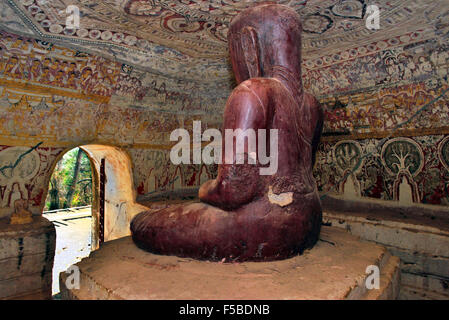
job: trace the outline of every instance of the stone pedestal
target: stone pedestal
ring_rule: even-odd
[[[396,299],[399,288],[399,258],[390,255],[384,247],[360,240],[344,231],[335,228],[323,227],[320,240],[315,247],[301,255],[286,260],[270,262],[222,263],[199,261],[171,256],[164,256],[152,254],[137,248],[129,237],[116,240],[107,243],[77,264],[80,269],[80,289],[67,289],[65,285],[67,274],[61,272],[60,277],[61,294],[63,299]],[[380,289],[367,290],[365,283],[368,276],[366,270],[369,265],[377,265],[380,271]]]
[[[53,224],[45,218],[38,216],[34,216],[31,223],[19,225],[9,225],[9,219],[0,219],[0,299],[50,299],[52,293],[51,289],[52,273],[55,249],[56,237],[55,228]]]

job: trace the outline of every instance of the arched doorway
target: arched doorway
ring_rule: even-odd
[[[59,273],[65,271],[69,267],[89,255],[90,251],[98,249],[101,243],[130,235],[129,224],[131,219],[138,213],[149,208],[136,203],[136,193],[133,182],[131,159],[125,150],[117,147],[97,144],[89,144],[78,147],[88,160],[91,171],[91,205],[87,214],[85,210],[72,209],[73,216],[67,215],[59,221],[51,218],[57,228],[56,252],[53,273],[53,294],[57,293],[59,289]],[[58,162],[64,161],[63,156],[73,151],[67,150],[55,161],[54,168],[58,168]],[[52,191],[50,177],[49,182],[49,197]],[[64,235],[59,233],[65,231]],[[66,245],[61,241],[66,241]]]
[[[92,162],[83,149],[77,147],[64,153],[53,170],[49,183],[47,196],[45,202],[44,210],[42,216],[54,224],[56,231],[56,244],[52,275],[52,295],[59,293],[59,273],[65,271],[70,266],[90,254],[92,243],[92,212],[91,207],[93,198],[94,182],[94,176]]]

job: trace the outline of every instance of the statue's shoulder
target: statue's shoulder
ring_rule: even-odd
[[[282,86],[280,82],[277,79],[273,78],[257,77],[259,78],[251,78],[241,83],[237,87],[243,86],[248,88],[251,90],[258,91],[271,89],[275,88],[280,87]]]
[[[272,94],[278,87],[281,88],[280,82],[273,78],[251,78],[239,84],[233,91],[233,95],[245,95],[247,94],[256,96],[260,101],[263,105],[266,102],[270,94]]]

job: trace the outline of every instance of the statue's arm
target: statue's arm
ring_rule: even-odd
[[[245,155],[244,164],[236,164],[236,138],[233,139],[233,151],[230,159],[226,160],[226,147],[225,143],[226,137],[225,130],[223,130],[222,145],[222,164],[219,164],[217,178],[209,181],[202,185],[199,192],[199,196],[202,201],[227,210],[234,209],[252,201],[255,195],[260,191],[259,184],[260,179],[258,166],[253,164],[248,164],[248,145],[246,142],[243,150]],[[234,90],[227,102],[224,114],[224,129],[253,129],[257,137],[257,129],[266,128],[266,112],[260,98],[249,88],[243,83]]]

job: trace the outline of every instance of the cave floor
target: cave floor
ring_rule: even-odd
[[[52,294],[55,295],[59,293],[59,273],[64,272],[72,265],[78,262],[83,258],[88,256],[91,251],[91,219],[91,208],[84,208],[82,209],[62,211],[42,215],[49,220],[55,225],[56,231],[56,247],[53,270],[52,283]]]

